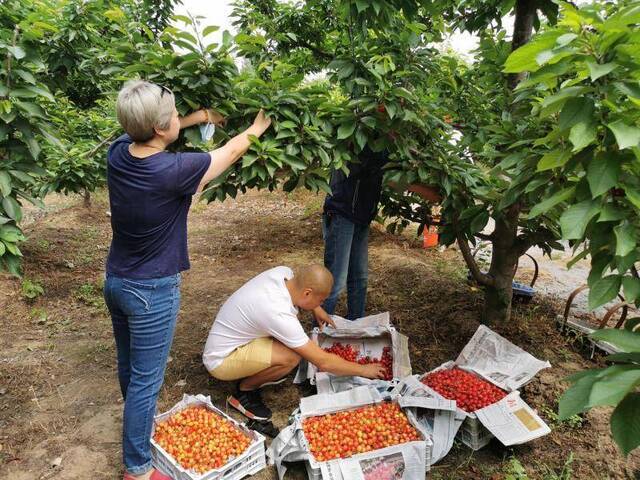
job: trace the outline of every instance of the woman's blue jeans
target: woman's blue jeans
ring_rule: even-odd
[[[325,246],[324,257],[325,267],[330,270],[334,278],[333,288],[329,296],[323,304],[324,311],[333,315],[340,293],[347,287],[347,319],[353,320],[364,316],[365,311],[368,276],[368,247],[369,225],[363,225],[357,224],[338,214],[326,212],[323,216],[323,234]]]
[[[128,279],[107,275],[104,288],[105,301],[111,315],[117,350],[118,378],[124,401],[123,430],[123,459],[126,471],[134,475],[144,474],[152,468],[150,439],[159,391],[163,381],[166,364],[173,338],[180,301],[180,274],[154,279]]]

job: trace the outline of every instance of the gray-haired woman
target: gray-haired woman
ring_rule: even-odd
[[[225,120],[212,110],[201,110],[182,118],[178,116],[173,93],[165,87],[144,81],[126,83],[117,98],[117,118],[126,132],[109,147],[107,173],[113,237],[106,265],[105,300],[111,315],[117,350],[118,375],[122,394],[125,399],[123,425],[123,459],[125,467],[124,480],[139,479],[165,480],[169,478],[151,467],[150,438],[156,403],[173,337],[180,300],[180,272],[189,269],[187,245],[187,216],[193,195],[222,173],[245,153],[250,145],[249,135],[261,136],[270,126],[271,121],[260,110],[251,127],[216,150],[206,153],[171,153],[164,149],[178,138],[180,129],[209,121],[219,123]]]

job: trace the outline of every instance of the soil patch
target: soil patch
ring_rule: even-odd
[[[104,194],[97,194],[90,210],[76,204],[52,208],[45,216],[35,215],[27,228],[29,239],[25,246],[25,278],[42,285],[45,293],[30,302],[23,297],[19,280],[0,276],[0,321],[3,333],[0,342],[0,477],[11,479],[112,479],[121,477],[120,427],[122,406],[116,378],[115,353],[110,321],[101,294],[104,261],[111,237]],[[201,355],[208,330],[221,303],[246,280],[269,267],[284,264],[293,266],[322,261],[320,214],[321,197],[309,194],[253,193],[225,203],[195,206],[190,216],[189,231],[192,270],[184,274],[179,322],[158,409],[167,410],[186,393],[207,393],[221,407],[233,385],[211,379],[202,366]],[[540,295],[531,304],[517,306],[511,324],[494,327],[497,331],[540,358],[548,359],[553,366],[524,388],[523,397],[552,425],[553,434],[523,446],[506,448],[494,442],[476,454],[458,443],[444,460],[431,471],[433,479],[504,479],[516,457],[532,478],[551,478],[548,472],[560,472],[572,454],[573,479],[632,478],[640,463],[638,453],[625,460],[620,456],[608,432],[608,410],[597,410],[571,423],[560,424],[555,416],[557,401],[566,386],[561,380],[567,375],[603,362],[590,362],[554,328],[557,306]],[[483,292],[466,283],[466,270],[456,249],[423,251],[417,238],[389,235],[376,228],[371,235],[369,312],[390,311],[398,329],[410,337],[410,352],[414,373],[423,373],[455,357],[477,328]],[[274,423],[283,428],[302,391],[290,384],[267,391],[265,399],[275,412]],[[301,465],[293,465],[287,478],[306,478]],[[272,466],[255,477],[262,479],[277,478]],[[304,315],[305,326],[311,325],[309,315]]]

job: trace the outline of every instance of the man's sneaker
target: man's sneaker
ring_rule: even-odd
[[[251,419],[260,420],[268,420],[271,418],[272,414],[271,410],[263,403],[259,389],[250,391],[242,391],[238,388],[235,394],[228,397],[227,399],[227,403],[239,411],[247,417]]]
[[[280,433],[279,429],[270,421],[249,420],[246,425],[249,428],[269,437],[274,438]]]

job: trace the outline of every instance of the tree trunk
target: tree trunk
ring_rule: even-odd
[[[503,218],[497,219],[493,236],[491,265],[488,273],[494,284],[485,287],[485,301],[482,316],[482,323],[489,324],[509,321],[511,314],[512,292],[512,284],[520,254],[520,249],[517,240],[517,220],[520,209],[516,206],[512,206]]]
[[[504,322],[510,320],[513,291],[512,284],[519,258],[523,251],[517,241],[518,229],[517,229],[520,206],[516,202],[497,219],[492,242],[493,247],[491,265],[488,272],[493,284],[485,287],[485,302],[482,317],[483,323]],[[512,41],[512,50],[515,50],[531,40],[536,13],[536,0],[516,0],[514,29]],[[508,76],[509,88],[514,89],[524,77],[524,73]]]
[[[85,189],[83,195],[83,201],[84,207],[88,209],[89,208],[91,207],[91,192],[87,189]]]
[[[516,0],[515,13],[514,30],[512,40],[512,52],[530,41],[533,30],[533,26],[536,16],[536,0]],[[522,72],[517,74],[513,74],[509,76],[509,85],[511,89],[514,89],[527,73]]]

